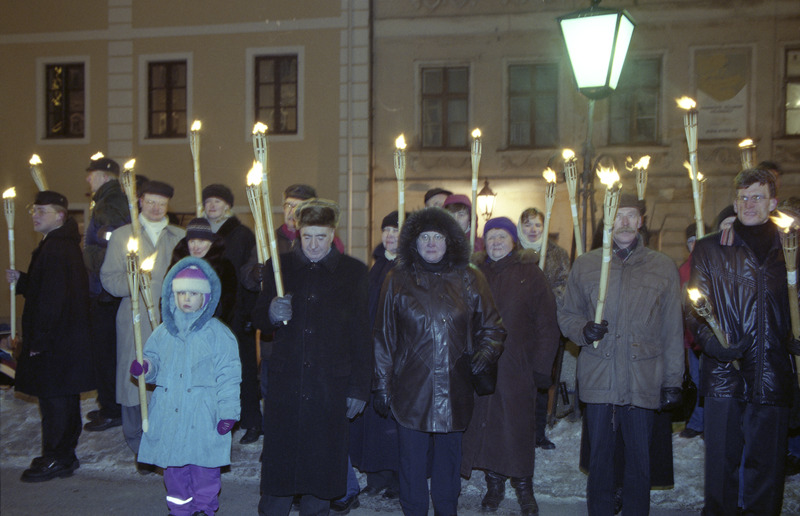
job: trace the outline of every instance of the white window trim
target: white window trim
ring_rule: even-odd
[[[42,57],[36,59],[35,79],[36,83],[36,145],[64,145],[87,144],[91,139],[90,122],[91,118],[90,59],[89,55]],[[57,138],[49,139],[45,137],[47,112],[44,103],[46,88],[46,78],[45,67],[51,64],[82,63],[84,67],[84,136],[80,138]]]
[[[469,147],[471,141],[470,134],[474,128],[479,127],[479,123],[475,118],[475,103],[474,99],[475,83],[475,74],[476,68],[473,60],[453,60],[449,61],[435,60],[428,61],[415,61],[414,66],[414,124],[418,137],[419,150],[426,152],[450,152],[452,149],[426,148],[422,146],[422,69],[436,67],[448,68],[459,67],[467,67],[468,71],[468,123],[467,146]]]
[[[244,129],[245,141],[252,142],[252,133],[255,122],[255,58],[262,56],[269,56],[296,55],[298,60],[297,71],[298,76],[297,93],[298,104],[297,109],[297,133],[292,135],[284,134],[269,135],[270,141],[284,142],[304,141],[304,119],[305,97],[304,93],[305,77],[304,69],[305,61],[304,52],[306,47],[300,46],[282,46],[280,47],[269,47],[247,48],[245,52],[245,110],[244,117],[245,125]]]
[[[143,145],[163,145],[188,144],[190,131],[188,129],[194,119],[193,96],[193,51],[183,53],[143,54],[138,56],[138,144]],[[148,66],[150,62],[171,61],[178,61],[185,60],[187,67],[186,77],[187,99],[187,137],[171,138],[148,138]]]

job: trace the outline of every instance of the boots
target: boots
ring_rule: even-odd
[[[505,488],[505,481],[507,477],[490,471],[485,471],[485,478],[487,486],[487,493],[483,498],[481,504],[481,510],[485,512],[494,512],[497,510],[500,503],[504,498]]]
[[[518,501],[520,505],[522,516],[538,516],[539,512],[538,506],[534,496],[532,477],[526,477],[522,478],[511,478],[511,485],[515,490]]]

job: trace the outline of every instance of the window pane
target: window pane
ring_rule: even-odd
[[[512,146],[531,146],[531,99],[528,97],[510,98],[509,107],[509,144]]]
[[[284,56],[260,56],[256,58],[256,107],[256,118],[269,126],[272,133],[296,133],[298,125],[297,117],[298,113],[297,106],[299,101],[298,96],[298,56]],[[274,109],[278,106],[282,109]]]
[[[45,138],[75,138],[82,137],[84,133],[84,111],[85,107],[84,86],[84,65],[80,63],[72,63],[68,64],[54,64],[45,66],[46,86],[46,127]]]
[[[423,83],[422,88],[422,94],[439,94],[443,92],[443,78],[442,69],[428,69],[423,71],[422,80]]]
[[[166,113],[153,113],[150,118],[151,122],[151,136],[160,136],[165,134],[167,129],[167,120]]]
[[[787,76],[800,77],[800,49],[787,50],[786,72]]]
[[[172,93],[172,110],[186,110],[186,89],[175,89]]]
[[[297,82],[297,59],[282,59],[280,63],[280,81],[284,83],[287,82]]]
[[[259,86],[258,91],[259,96],[258,99],[259,104],[263,107],[274,107],[274,92],[275,90],[274,85],[270,84]]]
[[[442,147],[442,110],[441,101],[437,100],[425,100],[423,103],[423,146],[428,147]]]
[[[156,90],[151,92],[151,111],[165,111],[167,108],[167,94],[166,90],[162,89],[160,90]]]
[[[282,84],[280,91],[281,93],[280,98],[280,102],[281,106],[295,106],[297,103],[296,88],[296,84]]]
[[[511,93],[522,92],[530,92],[532,83],[531,76],[532,70],[530,66],[509,66],[509,88]]]
[[[466,93],[468,88],[468,74],[466,68],[454,68],[452,69],[447,69],[448,75],[448,92],[453,93]]]
[[[180,111],[178,112],[173,112],[171,117],[172,119],[172,124],[173,132],[177,134],[186,134],[187,130],[186,115],[185,111]]]
[[[558,70],[556,65],[540,65],[536,67],[535,82],[535,88],[537,91],[546,90],[556,90],[558,87]]]
[[[296,123],[297,119],[297,110],[294,108],[281,108],[281,128],[283,132],[297,132],[297,127]]]
[[[176,87],[180,87],[182,88],[186,86],[186,66],[183,64],[176,64],[171,65],[171,86]]]
[[[274,61],[266,59],[258,59],[257,62],[257,78],[259,82],[274,82]]]
[[[624,68],[616,93],[609,98],[609,143],[614,144],[639,143],[656,143],[658,139],[660,90],[661,85],[660,72],[661,62],[659,58],[651,59],[629,59]]]
[[[150,88],[162,88],[166,87],[166,67],[162,65],[151,65],[150,70]]]
[[[187,132],[186,112],[187,106],[187,66],[185,61],[174,61],[170,62],[158,62],[149,64],[150,82],[149,101],[148,105],[150,124],[148,137],[156,138],[173,138],[186,136]]]
[[[787,85],[786,116],[786,135],[800,135],[800,82],[796,83],[791,83]]]

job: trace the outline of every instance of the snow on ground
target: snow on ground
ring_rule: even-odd
[[[547,432],[549,437],[556,445],[556,449],[551,451],[536,450],[535,492],[538,500],[545,502],[585,501],[586,477],[578,468],[581,424],[563,419]],[[0,391],[0,466],[25,468],[40,451],[40,418],[35,400],[15,394],[13,390]],[[702,439],[681,439],[676,432],[673,436],[673,457],[675,476],[675,489],[651,491],[651,502],[654,507],[698,513],[702,506],[704,448]],[[81,463],[81,472],[115,476],[130,476],[134,471],[133,456],[123,439],[120,427],[97,433],[82,432],[77,453]],[[233,438],[232,467],[223,476],[224,482],[239,482],[257,484],[260,473],[261,444],[242,445],[238,443],[240,433]],[[800,514],[800,474],[786,480],[783,514]],[[462,496],[479,500],[484,491],[483,473],[475,472],[470,479],[462,481]],[[87,396],[82,402],[82,414],[96,408],[95,399]],[[514,500],[513,489],[507,484],[507,500]],[[365,485],[365,477],[359,473],[360,484]]]

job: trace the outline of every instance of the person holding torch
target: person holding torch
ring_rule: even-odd
[[[615,481],[613,471],[617,430],[621,433],[624,446],[625,464],[622,499],[626,514],[647,514],[649,510],[650,476],[650,445],[656,410],[668,410],[680,403],[684,364],[682,310],[678,271],[672,260],[665,255],[644,246],[639,230],[642,225],[643,203],[635,195],[622,193],[611,233],[613,248],[610,259],[607,290],[602,321],[595,324],[603,250],[596,249],[577,258],[572,267],[558,312],[558,321],[563,334],[580,346],[577,371],[580,400],[586,403],[585,413],[590,450],[587,502],[589,514],[614,514]]]
[[[5,272],[9,283],[16,282],[16,294],[24,296],[25,302],[21,320],[23,337],[15,381],[16,391],[38,397],[41,418],[42,440],[42,454],[34,459],[21,476],[22,482],[43,482],[58,477],[69,477],[80,465],[75,453],[81,431],[80,394],[94,388],[88,332],[89,308],[88,279],[80,248],[81,239],[76,221],[67,215],[68,201],[62,194],[47,190],[38,192],[30,209],[34,230],[44,236],[33,253],[27,273],[10,269]]]
[[[705,455],[705,515],[737,514],[741,462],[743,465],[743,514],[777,515],[781,512],[788,428],[792,393],[797,387],[797,379],[793,372],[790,353],[800,355],[800,343],[793,337],[788,299],[787,270],[778,228],[768,217],[778,204],[775,176],[770,170],[755,168],[741,171],[734,179],[735,194],[733,207],[737,217],[732,226],[698,241],[692,255],[692,267],[689,286],[698,289],[710,306],[726,342],[721,342],[704,320],[695,321],[694,338],[702,349],[700,394],[705,397],[704,415]]]

